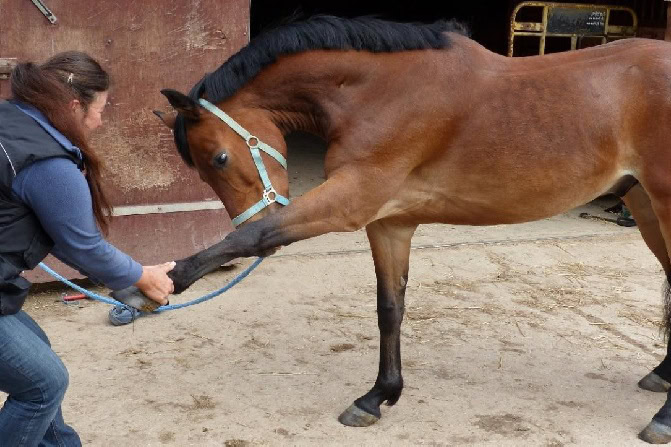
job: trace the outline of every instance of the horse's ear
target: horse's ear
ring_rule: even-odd
[[[199,104],[191,98],[175,90],[169,89],[164,89],[160,92],[167,98],[170,103],[176,110],[187,118],[193,120],[197,120],[200,118],[201,108]]]
[[[174,113],[169,114],[157,110],[153,110],[153,113],[169,128],[173,130],[175,125],[176,117],[177,115]]]

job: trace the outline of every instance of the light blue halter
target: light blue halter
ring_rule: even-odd
[[[289,199],[279,194],[272,185],[260,154],[260,150],[264,152],[280,163],[286,171],[287,165],[285,157],[276,150],[263,142],[240,125],[228,115],[216,106],[202,98],[198,100],[202,106],[219,118],[241,137],[244,139],[249,149],[263,184],[264,189],[261,200],[236,217],[232,219],[232,223],[236,227],[270,205],[276,202],[284,206],[289,205]]]

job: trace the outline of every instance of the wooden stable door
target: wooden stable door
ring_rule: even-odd
[[[171,133],[152,113],[152,109],[169,110],[169,105],[159,91],[164,87],[187,91],[207,72],[212,71],[249,41],[249,0],[201,0],[197,1],[163,0],[96,2],[88,0],[0,0],[0,58],[41,61],[60,51],[79,50],[87,52],[100,61],[112,76],[112,87],[102,129],[95,137],[94,147],[101,153],[109,172],[104,179],[115,209],[110,238],[113,243],[143,263],[156,263],[183,257],[221,240],[232,228],[229,217],[217,197],[181,159],[175,149]],[[0,61],[0,98],[9,96],[8,80],[1,78],[12,61]],[[27,273],[34,280],[48,280],[45,274]],[[57,269],[72,277],[76,273],[60,265]],[[51,19],[40,6],[51,12]],[[53,259],[48,264],[58,265]]]

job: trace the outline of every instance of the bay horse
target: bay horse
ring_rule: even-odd
[[[209,272],[234,258],[267,255],[282,246],[327,233],[366,229],[375,265],[380,352],[378,375],[373,387],[340,415],[339,420],[349,426],[368,426],[381,418],[380,404],[395,405],[402,392],[400,333],[408,277],[410,241],[419,224],[497,225],[526,222],[560,214],[610,192],[621,197],[633,214],[646,244],[661,263],[668,281],[671,276],[671,148],[671,44],[659,41],[631,38],[584,50],[522,58],[508,58],[491,52],[469,38],[462,26],[450,20],[427,24],[392,23],[373,18],[344,19],[322,15],[300,22],[288,23],[257,37],[213,72],[205,75],[187,95],[170,89],[161,90],[177,114],[156,113],[173,132],[180,155],[218,195],[238,227],[217,244],[178,262],[171,274],[177,294]],[[284,136],[298,129],[326,139],[325,182],[288,204],[289,190]],[[650,442],[671,441],[671,399],[639,436]],[[671,381],[670,355],[639,384],[646,389],[666,392]]]

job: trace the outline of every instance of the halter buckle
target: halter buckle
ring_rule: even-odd
[[[250,135],[245,138],[246,145],[247,144],[250,149],[258,149],[260,144],[260,142],[259,138],[253,135]],[[251,142],[253,139],[255,142],[253,145]]]
[[[276,202],[277,200],[277,195],[278,195],[275,189],[271,186],[267,188],[266,188],[263,193],[263,200],[266,205],[269,205]]]

